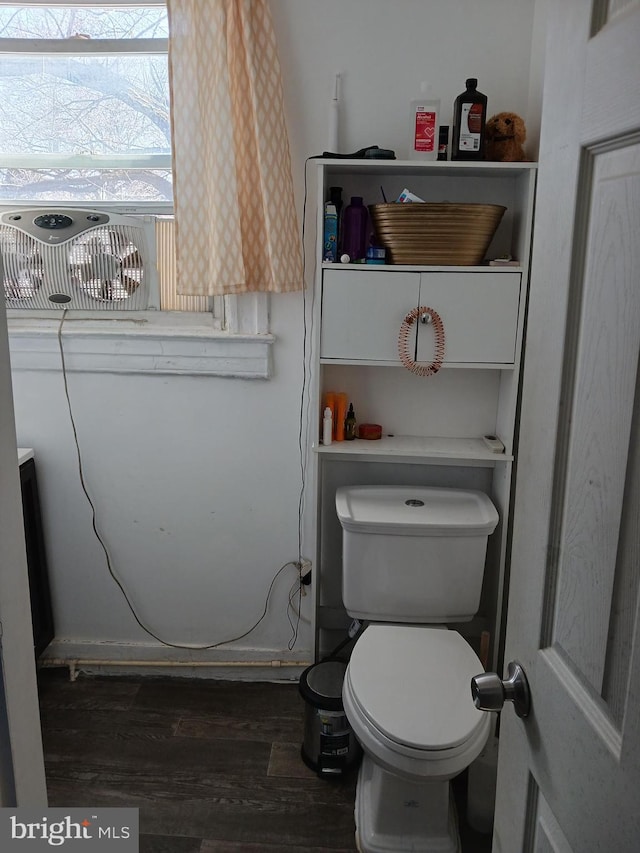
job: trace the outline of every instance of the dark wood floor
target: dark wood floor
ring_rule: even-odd
[[[355,851],[353,812],[355,779],[322,781],[300,759],[305,708],[296,685],[176,679],[91,678],[82,676],[72,684],[66,670],[43,670],[38,674],[49,805],[63,807],[98,806],[140,808],[140,853],[269,853],[345,853]],[[490,850],[490,840],[461,825],[464,853],[483,853]],[[464,796],[463,786],[458,782],[459,796]]]

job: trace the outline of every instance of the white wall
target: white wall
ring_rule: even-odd
[[[535,0],[535,9],[531,45],[531,60],[529,86],[529,95],[527,115],[528,136],[527,143],[528,152],[532,159],[538,159],[540,136],[540,119],[542,111],[542,101],[546,47],[547,17],[550,0]]]
[[[272,381],[73,373],[67,375],[87,485],[96,506],[98,527],[107,544],[116,573],[121,577],[144,621],[164,639],[172,643],[209,644],[243,633],[260,616],[269,582],[282,563],[297,559],[297,514],[300,477],[297,452],[299,398],[301,391],[300,355],[301,297],[287,294],[280,299],[273,325],[279,340],[274,353],[274,377]],[[121,594],[109,576],[104,555],[92,531],[90,507],[81,491],[74,443],[60,373],[14,371],[15,403],[19,444],[35,448],[52,582],[57,637],[114,642],[149,642],[129,613]],[[289,634],[284,604],[296,573],[290,568],[276,584],[270,616],[242,647],[285,650]]]
[[[371,144],[394,149],[399,160],[406,158],[410,136],[409,101],[419,93],[421,81],[430,81],[441,102],[441,122],[451,124],[454,98],[465,89],[465,78],[478,77],[478,89],[488,96],[488,114],[508,110],[528,116],[530,55],[535,2],[524,0],[360,0],[270,0],[281,54],[290,124],[290,132],[298,174],[303,156],[321,153],[327,146],[329,100],[335,73],[341,73],[342,91],[340,149],[343,154]]]
[[[174,643],[207,644],[242,633],[260,616],[270,579],[284,562],[297,559],[299,479],[298,423],[302,385],[302,296],[296,293],[271,298],[271,328],[276,337],[273,378],[267,381],[182,377],[155,377],[73,373],[69,380],[88,486],[96,502],[99,528],[105,536],[115,567],[144,618],[161,637]],[[407,155],[408,103],[422,80],[429,79],[442,99],[444,120],[468,76],[478,76],[480,89],[488,95],[490,113],[508,109],[527,115],[530,92],[529,74],[534,5],[530,0],[385,0],[271,0],[282,64],[298,206],[302,211],[304,159],[325,149],[329,92],[334,72],[343,74],[341,151],[374,144],[395,149],[399,157]],[[90,511],[80,489],[74,448],[60,373],[15,371],[14,386],[18,444],[36,448],[58,638],[83,642],[108,642],[120,654],[119,644],[152,642],[135,623],[107,572],[104,556],[92,533]],[[277,582],[268,616],[252,635],[235,645],[249,656],[292,658],[286,647],[291,633],[285,612],[287,594],[296,574],[290,568]],[[296,648],[301,658],[308,656],[310,636],[305,622]],[[152,654],[165,658],[168,651],[159,646]],[[308,230],[313,232],[314,214],[307,217]]]

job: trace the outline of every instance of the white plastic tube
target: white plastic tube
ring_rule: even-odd
[[[335,74],[334,89],[329,109],[328,135],[327,144],[327,151],[334,153],[339,153],[339,88],[340,74]]]

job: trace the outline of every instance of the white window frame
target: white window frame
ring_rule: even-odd
[[[271,347],[275,339],[269,332],[269,295],[261,293],[215,297],[212,312],[127,311],[123,312],[73,312],[65,318],[65,335],[70,345],[66,360],[68,370],[97,372],[209,375],[243,378],[269,378],[271,374]],[[49,370],[59,368],[57,333],[61,317],[59,312],[43,312],[8,309],[7,314],[10,337],[12,370]],[[47,55],[106,55],[120,53],[167,54],[169,39],[76,39],[44,40],[0,38],[0,54]],[[29,168],[45,165],[72,168],[171,168],[171,155],[31,155],[25,154],[3,155],[0,165]],[[61,208],[87,207],[129,214],[173,215],[172,202],[105,202],[65,200],[59,203],[45,202]],[[164,0],[60,0],[60,6],[165,6]],[[46,0],[0,0],[0,5],[24,6],[55,5]],[[19,203],[3,202],[2,208],[45,205],[37,200],[27,205],[23,198]]]

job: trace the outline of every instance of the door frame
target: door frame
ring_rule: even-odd
[[[0,302],[0,655],[0,807],[16,806],[47,807],[47,796],[37,686],[27,565],[16,441],[5,306]]]

